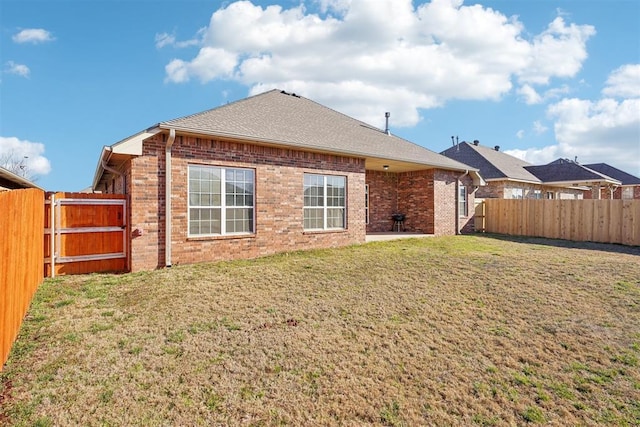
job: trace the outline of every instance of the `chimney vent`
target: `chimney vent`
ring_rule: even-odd
[[[473,141],[474,146],[478,146],[479,144],[479,139],[478,141],[477,139]]]
[[[495,151],[499,151],[500,150],[500,146],[497,145],[494,147]]]
[[[388,135],[390,135],[389,124],[390,112],[385,112],[385,117],[386,121],[385,128],[385,133]]]

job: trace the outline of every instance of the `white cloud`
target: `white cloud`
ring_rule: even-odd
[[[563,17],[556,17],[544,32],[534,38],[533,43],[529,46],[531,50],[529,58],[530,62],[527,67],[519,71],[520,81],[525,83],[548,84],[551,77],[573,77],[580,71],[583,61],[587,58],[586,41],[596,33],[593,26],[587,25],[565,24]]]
[[[548,127],[544,126],[541,122],[537,120],[538,121],[534,121],[533,126],[533,130],[535,134],[539,135],[545,133],[548,129]]]
[[[26,65],[22,64],[18,64],[13,61],[8,61],[6,64],[5,72],[9,74],[13,74],[28,78],[30,75],[30,70]]]
[[[174,45],[176,40],[174,35],[166,33],[162,33],[160,34],[156,34],[155,39],[156,44],[156,48],[160,49],[168,45]]]
[[[597,101],[574,99],[563,100],[548,107],[548,115],[555,120],[554,128],[557,144],[539,148],[532,148],[524,150],[510,150],[508,153],[534,164],[544,164],[561,157],[573,159],[577,157],[579,162],[584,164],[604,162],[635,175],[640,176],[640,99],[629,99],[621,101],[610,99],[604,99]]]
[[[560,157],[567,157],[561,155],[559,148],[557,145],[540,148],[531,148],[523,150],[519,149],[505,150],[505,153],[526,161],[529,163],[536,165],[546,164]]]
[[[12,40],[17,43],[31,43],[35,44],[47,42],[55,40],[53,36],[49,31],[42,29],[24,29],[17,33],[18,34],[13,35]]]
[[[541,103],[543,100],[542,96],[540,96],[534,88],[528,84],[525,84],[517,90],[517,93],[523,97],[527,105],[532,105]]]
[[[10,158],[16,161],[24,163],[30,175],[45,175],[49,173],[51,169],[50,161],[43,155],[45,150],[44,144],[36,142],[31,142],[27,140],[21,140],[15,137],[4,137],[0,136],[0,159],[4,160]]]
[[[171,46],[177,48],[183,48],[200,45],[202,42],[202,38],[205,32],[206,28],[201,28],[193,39],[182,41],[177,41],[175,34],[163,33],[159,33],[155,35],[156,48],[160,49],[166,46]]]
[[[524,130],[521,129],[516,132],[516,136],[518,139],[522,139],[523,138],[525,134]]]
[[[624,97],[635,98],[640,97],[640,64],[627,64],[615,70],[610,74],[606,83],[607,86],[602,91],[604,95],[615,97]]]
[[[436,0],[415,6],[411,0],[315,0],[323,16],[307,12],[303,4],[287,10],[278,5],[262,7],[247,1],[234,2],[214,12],[203,34],[201,51],[192,59],[175,58],[166,67],[166,82],[184,83],[194,78],[204,83],[218,79],[232,80],[251,87],[250,92],[276,87],[296,92],[373,124],[380,124],[381,111],[393,111],[395,126],[412,126],[420,121],[420,109],[439,107],[450,100],[498,100],[512,90],[513,80],[518,80],[528,92],[520,94],[532,102],[541,96],[531,85],[547,84],[551,78],[575,76],[586,57],[585,43],[594,32],[592,27],[568,24],[561,18],[555,19],[543,33],[528,40],[522,23],[515,17],[508,17],[495,10],[478,5],[463,5],[462,0]],[[173,35],[159,34],[155,44],[162,46],[177,44]]]
[[[510,154],[535,164],[543,164],[561,157],[573,159],[577,157],[579,162],[584,164],[604,162],[635,175],[640,175],[640,64],[627,64],[611,72],[602,91],[604,95],[620,97],[624,99],[605,97],[599,100],[589,100],[574,98],[566,98],[548,106],[547,115],[554,122],[555,144],[540,148],[531,148],[523,150],[509,150]],[[540,121],[536,121],[533,128],[536,133],[544,133],[547,129]]]

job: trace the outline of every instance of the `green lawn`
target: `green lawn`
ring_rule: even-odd
[[[60,425],[334,425],[349,426],[372,425],[405,426],[428,425],[607,425],[630,426],[640,424],[640,248],[593,244],[577,244],[539,239],[508,239],[489,236],[457,236],[381,242],[339,249],[290,253],[255,260],[193,265],[136,274],[67,276],[45,281],[37,293],[0,380],[0,424],[37,426]]]

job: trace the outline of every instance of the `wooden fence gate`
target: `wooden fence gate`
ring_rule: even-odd
[[[47,193],[45,204],[45,225],[44,248],[45,276],[52,277],[62,274],[77,274],[97,272],[119,272],[128,271],[128,246],[127,199],[125,195],[79,193]]]

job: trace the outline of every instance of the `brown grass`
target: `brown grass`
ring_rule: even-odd
[[[249,261],[181,266],[154,272],[123,275],[70,276],[46,281],[38,293],[2,375],[0,422],[18,425],[390,425],[521,425],[533,422],[554,425],[638,425],[640,413],[640,248],[470,236],[384,242],[333,250],[292,253]]]

